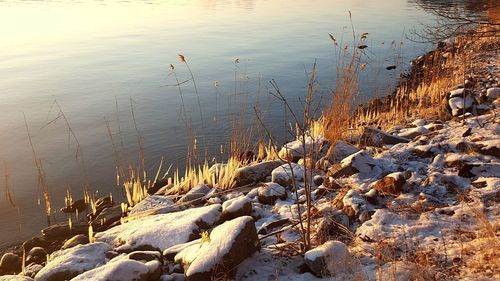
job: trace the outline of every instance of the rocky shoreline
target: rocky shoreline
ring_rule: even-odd
[[[83,200],[76,201],[62,211],[79,214],[80,220],[54,225],[41,231],[41,235],[6,250],[0,261],[0,280],[31,280],[48,281],[71,280],[189,280],[500,280],[498,246],[500,225],[500,80],[499,55],[497,51],[475,76],[449,90],[446,100],[447,120],[416,118],[386,131],[367,126],[357,142],[349,143],[341,141],[331,144],[321,136],[303,141],[299,140],[286,144],[280,152],[289,161],[273,160],[250,164],[238,170],[235,188],[225,191],[201,183],[184,195],[170,195],[167,187],[157,184],[148,197],[132,208],[118,204],[109,197],[100,198],[90,206]],[[312,193],[311,238],[315,247],[301,254],[303,245],[300,229],[306,201],[304,174],[308,176]],[[320,154],[320,162],[310,174],[304,173],[304,146],[311,147]],[[416,62],[412,73],[416,73],[420,63]]]

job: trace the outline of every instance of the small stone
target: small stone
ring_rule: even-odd
[[[242,216],[250,216],[252,212],[252,203],[249,198],[245,196],[234,198],[224,202],[222,205],[223,210],[222,211],[222,220],[230,220]]]
[[[16,274],[20,272],[21,272],[21,268],[22,260],[18,255],[11,253],[5,253],[0,260],[0,273],[3,274]]]
[[[404,190],[403,191],[403,187],[406,181],[404,175],[401,173],[393,173],[391,174],[386,176],[380,180],[375,183],[373,187],[374,189],[383,194],[397,195],[401,194]]]
[[[317,186],[318,186],[322,185],[324,181],[324,177],[320,175],[315,175],[313,178],[313,183]]]
[[[81,235],[77,235],[67,240],[63,245],[61,249],[66,249],[71,248],[78,245],[84,245],[89,243],[89,239],[86,235],[80,234]]]
[[[26,259],[26,264],[32,264],[30,263],[40,264],[44,264],[47,260],[47,253],[44,248],[38,247],[33,247],[29,252]]]
[[[280,185],[276,183],[267,183],[265,184],[259,188],[259,192],[258,199],[260,203],[265,204],[271,205],[275,203],[277,199],[285,200],[287,198],[287,194],[285,188]]]
[[[178,202],[179,203],[184,203],[197,204],[201,203],[203,198],[211,191],[210,187],[204,184],[199,184],[185,194]]]
[[[88,205],[83,198],[79,200],[75,201],[69,205],[62,208],[61,209],[62,212],[67,213],[81,213],[85,211],[87,209]]]

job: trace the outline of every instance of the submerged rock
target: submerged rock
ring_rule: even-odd
[[[61,209],[62,212],[67,213],[81,213],[85,211],[87,209],[88,205],[83,198],[79,200],[75,201],[71,204],[62,208]]]
[[[202,240],[200,244],[191,245],[176,255],[175,260],[182,263],[185,267],[185,272],[186,280],[191,281],[196,281],[213,280],[214,277],[221,276],[230,276],[231,272],[235,272],[239,264],[244,260],[260,249],[260,245],[255,226],[254,220],[250,216],[245,216],[234,219],[216,227],[210,234],[209,239]]]

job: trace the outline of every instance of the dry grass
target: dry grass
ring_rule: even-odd
[[[417,118],[438,119],[442,120],[449,117],[444,109],[447,98],[447,93],[458,85],[464,83],[466,79],[474,79],[479,74],[485,54],[500,49],[500,41],[495,37],[483,37],[477,38],[472,35],[457,37],[452,48],[439,48],[427,54],[415,62],[414,68],[401,82],[395,93],[388,97],[375,99],[357,109],[350,120],[351,126],[358,129],[366,124],[387,129],[393,126],[407,123],[408,119]]]

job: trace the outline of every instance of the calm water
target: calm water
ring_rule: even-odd
[[[187,114],[200,143],[213,155],[226,140],[231,127],[229,121],[247,104],[248,113],[258,97],[273,130],[277,130],[283,122],[280,105],[269,97],[269,79],[275,79],[294,106],[305,92],[307,82],[304,72],[317,59],[319,76],[319,95],[326,95],[334,85],[335,54],[328,33],[347,41],[351,34],[348,10],[352,12],[356,33],[368,32],[367,48],[363,60],[369,64],[363,74],[360,100],[389,92],[410,59],[422,53],[431,46],[412,43],[404,39],[404,32],[432,17],[405,0],[353,1],[329,0],[255,0],[77,1],[54,1],[0,1],[0,162],[9,178],[17,209],[12,207],[5,198],[2,183],[0,202],[0,245],[30,237],[45,226],[44,207],[38,203],[40,197],[32,154],[23,118],[25,114],[38,156],[42,159],[56,210],[63,205],[64,192],[69,188],[78,199],[86,179],[100,194],[115,192],[115,159],[104,117],[109,121],[114,140],[122,158],[134,162],[137,158],[137,137],[131,113],[131,98],[138,127],[144,139],[145,157],[149,168],[155,167],[163,156],[167,163],[184,166],[187,139],[183,123],[179,121],[181,101],[177,87],[168,86],[176,83],[168,65],[173,62],[180,82],[190,78],[188,70],[178,59],[178,54],[185,55],[196,78],[204,120],[200,118],[197,97],[190,82],[181,85]],[[75,140],[68,141],[68,128],[62,118],[48,125],[59,114],[54,99],[60,105],[80,143],[85,169],[75,158]],[[394,71],[386,71],[385,67],[397,63],[400,67]]]

